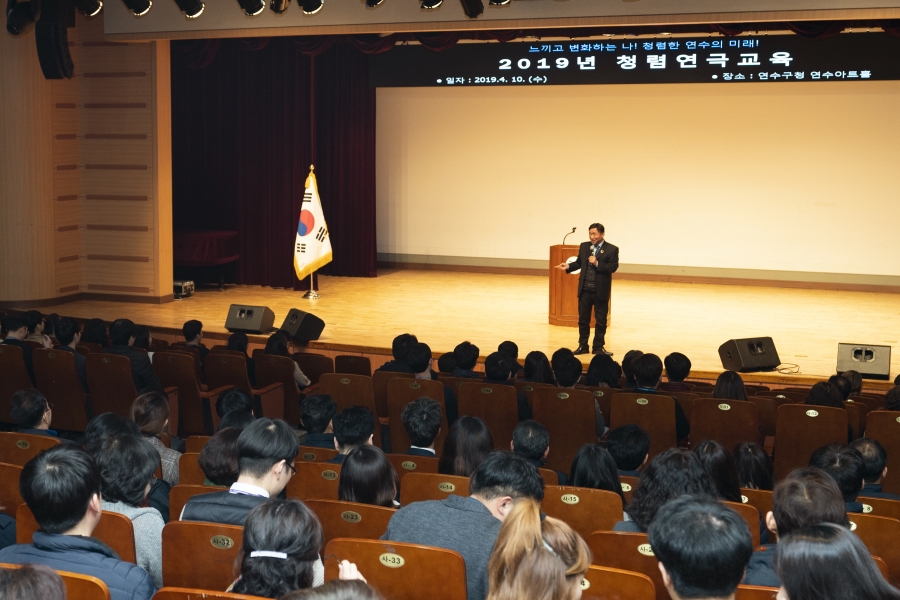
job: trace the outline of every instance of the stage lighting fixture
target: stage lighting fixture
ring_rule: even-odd
[[[366,0],[366,7],[371,8],[377,7],[377,6],[381,4],[384,0]]]
[[[484,10],[484,6],[482,0],[460,0],[465,13],[468,18],[476,18],[482,14]]]
[[[271,10],[277,14],[283,14],[287,9],[291,0],[272,0],[270,6]]]
[[[510,3],[510,0],[490,0],[490,5],[498,6],[505,5]]]
[[[200,0],[175,0],[180,10],[184,12],[186,17],[190,19],[198,18],[203,12],[205,8],[205,4]]]
[[[238,0],[239,4],[247,16],[256,16],[263,12],[265,5],[263,0]]]
[[[301,0],[301,4],[303,13],[309,15],[315,14],[321,10],[324,5],[324,0]]]
[[[103,2],[100,0],[74,0],[75,7],[81,12],[88,17],[96,16],[103,8]]]
[[[421,8],[426,9],[436,9],[442,5],[443,0],[422,0]]]
[[[123,1],[127,8],[133,12],[136,17],[139,17],[147,14],[152,6],[152,0],[123,0]]]
[[[6,26],[8,32],[12,35],[17,36],[27,31],[33,26],[35,18],[32,12],[33,2],[16,2],[16,0],[8,0],[6,13],[7,17]]]

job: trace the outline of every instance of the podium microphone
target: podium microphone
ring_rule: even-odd
[[[576,227],[573,227],[571,231],[566,234],[563,239],[562,245],[565,245],[566,238],[570,235],[576,231]]]

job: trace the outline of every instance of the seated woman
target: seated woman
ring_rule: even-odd
[[[101,319],[95,318],[88,320],[85,324],[81,340],[82,343],[92,343],[97,344],[104,348],[108,348],[110,343],[105,322]]]
[[[147,499],[159,460],[159,454],[147,440],[130,435],[119,435],[107,439],[102,448],[94,457],[101,476],[102,486],[102,510],[123,514],[131,520],[134,531],[137,564],[147,571],[157,587],[162,587],[162,531],[165,524],[158,509],[143,506]]]
[[[601,353],[594,356],[589,365],[585,378],[585,385],[592,387],[618,388],[620,376],[622,372],[620,366],[609,356]]]
[[[399,488],[399,479],[391,463],[380,449],[371,445],[362,445],[350,451],[342,464],[339,481],[338,500],[361,503],[392,508],[399,506],[395,499]]]
[[[154,391],[143,394],[136,398],[131,408],[131,418],[140,430],[143,437],[148,440],[157,451],[162,461],[163,479],[173,486],[179,484],[179,461],[182,454],[166,446],[159,438],[168,434],[169,412],[168,397],[161,392]]]
[[[288,340],[286,333],[279,331],[272,335],[267,341],[264,351],[265,354],[272,355],[281,356],[290,358],[287,342]],[[299,390],[301,390],[309,386],[311,382],[302,372],[294,360],[293,365],[294,378]]]
[[[255,378],[255,364],[252,358],[246,354],[249,342],[247,334],[242,332],[237,332],[230,335],[226,344],[226,349],[243,353],[244,354],[247,368],[248,379],[252,387],[256,387]]]
[[[742,503],[737,474],[731,454],[720,442],[706,440],[696,445],[693,450],[703,467],[711,478],[719,498],[728,501]]]
[[[611,491],[617,494],[621,499],[624,512],[626,502],[620,481],[616,462],[607,450],[598,444],[585,444],[580,448],[572,462],[569,481],[569,485],[579,487]]]
[[[494,449],[494,443],[490,432],[484,421],[477,417],[469,416],[463,416],[456,420],[451,427],[445,440],[437,471],[442,474],[470,477],[481,463]]]
[[[736,446],[732,456],[737,473],[739,486],[745,488],[771,491],[774,487],[774,473],[772,460],[761,445],[753,442],[744,442]]]
[[[746,392],[742,378],[737,372],[728,370],[720,374],[716,382],[712,397],[717,399],[730,400],[747,400]]]
[[[555,380],[550,362],[545,353],[538,351],[532,351],[527,354],[524,363],[524,381],[536,383],[544,383],[552,385],[556,385]]]
[[[237,447],[237,440],[242,430],[235,427],[228,427],[222,429],[209,439],[201,451],[198,460],[198,465],[207,477],[203,485],[229,487],[238,480],[239,466]]]

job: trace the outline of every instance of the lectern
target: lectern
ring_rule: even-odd
[[[568,274],[553,267],[573,257],[577,257],[579,245],[554,245],[550,247],[549,323],[553,325],[577,327],[578,323],[578,300],[577,295],[579,274]],[[607,316],[607,326],[610,326],[610,307],[608,307]],[[595,321],[592,317],[591,325],[593,329]]]

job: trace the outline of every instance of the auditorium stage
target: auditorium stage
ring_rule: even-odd
[[[257,286],[232,286],[223,292],[208,287],[186,299],[160,305],[115,302],[83,301],[41,308],[42,312],[85,318],[99,317],[109,321],[123,317],[148,325],[164,339],[177,340],[183,321],[196,318],[203,321],[207,345],[215,345],[228,336],[223,324],[229,304],[267,305],[275,311],[277,327],[293,306],[316,314],[327,323],[321,339],[308,347],[328,354],[359,353],[370,355],[374,368],[389,357],[392,337],[402,332],[413,332],[436,353],[450,351],[459,341],[468,340],[479,346],[483,357],[495,350],[500,342],[509,338],[519,344],[521,360],[529,350],[542,350],[549,355],[560,346],[576,347],[578,329],[548,325],[548,278],[543,276],[381,269],[377,278],[319,277],[320,299],[313,301],[302,298],[303,293]],[[762,373],[745,375],[746,380],[773,383],[810,383],[834,374],[838,342],[894,345],[891,379],[900,371],[900,356],[895,352],[900,333],[900,299],[896,294],[726,285],[670,283],[614,280],[612,295],[612,322],[607,337],[607,347],[618,361],[630,348],[661,355],[680,350],[692,359],[693,377],[714,378],[723,370],[717,354],[718,345],[731,338],[772,336],[782,362],[799,364],[799,374]],[[865,383],[874,390],[890,388],[889,382]],[[264,342],[263,336],[250,336],[253,342]]]

